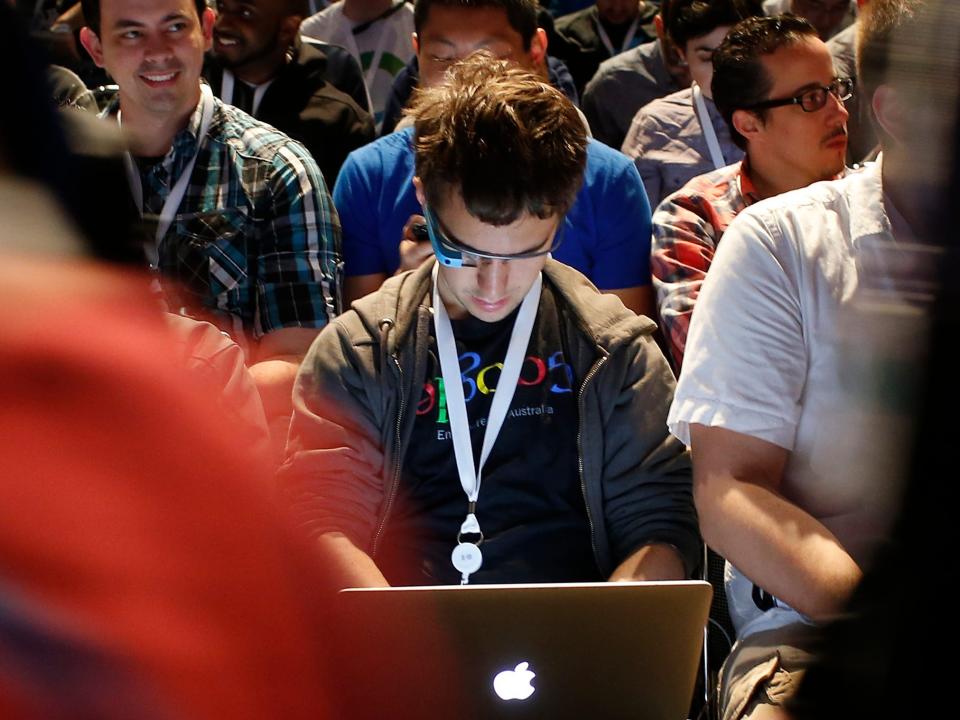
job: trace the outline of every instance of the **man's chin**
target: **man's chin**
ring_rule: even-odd
[[[509,316],[517,307],[517,303],[512,302],[509,297],[493,302],[488,302],[474,297],[470,299],[469,306],[469,311],[472,316],[482,321],[490,323],[497,322]]]

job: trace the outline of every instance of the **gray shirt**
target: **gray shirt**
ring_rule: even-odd
[[[618,148],[622,146],[633,118],[640,109],[651,101],[681,89],[667,70],[659,40],[653,40],[608,59],[601,63],[595,75],[586,86],[581,104],[595,138],[612,147]]]
[[[638,112],[632,123],[622,147],[623,152],[634,159],[643,181],[651,207],[657,207],[666,196],[681,188],[692,178],[715,169],[693,102],[692,90],[687,88],[651,102]],[[704,96],[704,101],[724,159],[723,166],[742,160],[744,153],[732,141],[729,129],[713,102]]]

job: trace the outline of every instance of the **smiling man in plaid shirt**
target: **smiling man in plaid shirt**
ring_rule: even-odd
[[[119,85],[120,111],[118,118],[129,141],[128,173],[131,189],[146,221],[158,221],[146,250],[152,267],[160,272],[165,299],[171,311],[210,319],[246,346],[249,365],[270,417],[289,412],[289,395],[298,364],[316,334],[339,308],[340,228],[329,194],[316,162],[299,143],[217,99],[199,82],[204,52],[210,45],[215,15],[199,0],[82,0],[86,23],[80,39],[98,66],[106,68]]]
[[[662,323],[665,329],[675,367],[681,368],[691,314],[720,239],[734,217],[753,202],[843,174],[847,140],[844,98],[850,95],[851,85],[836,77],[831,55],[813,27],[800,18],[783,16],[775,18],[751,18],[737,24],[714,54],[713,94],[715,103],[729,125],[734,141],[747,152],[743,161],[697,177],[662,202],[653,217],[652,269]]]

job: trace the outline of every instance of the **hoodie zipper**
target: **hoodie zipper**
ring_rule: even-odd
[[[406,402],[406,398],[403,389],[403,372],[398,359],[395,354],[390,357],[396,366],[399,378],[399,385],[401,389],[399,411],[396,417],[394,447],[394,471],[392,481],[386,498],[383,512],[373,541],[371,558],[376,558],[379,543],[392,507],[399,484],[401,469],[400,457],[401,443],[401,425],[404,417]]]
[[[596,543],[595,532],[595,526],[587,496],[587,492],[583,460],[583,427],[585,420],[584,394],[588,385],[606,361],[608,356],[604,355],[597,360],[586,375],[580,387],[578,394],[578,403],[579,417],[577,437],[578,459],[578,469],[582,494],[584,501],[591,538],[591,546],[598,568],[602,571],[602,566]]]

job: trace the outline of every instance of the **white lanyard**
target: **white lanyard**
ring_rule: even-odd
[[[705,140],[715,169],[720,169],[726,165],[716,132],[713,125],[700,89],[696,82],[692,82],[691,86],[695,108],[703,134]]]
[[[512,330],[508,347],[487,420],[479,463],[475,468],[459,361],[451,321],[439,296],[438,285],[439,264],[433,267],[433,311],[437,345],[446,396],[452,439],[460,481],[469,502],[468,512],[458,534],[458,543],[452,554],[453,565],[462,575],[462,584],[467,584],[469,575],[480,569],[483,559],[477,544],[460,542],[460,536],[466,534],[481,534],[480,527],[474,512],[480,489],[483,467],[500,432],[518,383],[523,362],[533,328],[542,287],[542,278],[540,273],[522,301]]]
[[[228,69],[224,69],[221,84],[221,91],[220,96],[222,101],[228,104],[232,104],[235,84],[235,78],[232,72]],[[250,115],[255,117],[266,91],[273,80],[254,86],[254,93],[252,105],[250,111]]]
[[[622,53],[630,48],[638,27],[640,18],[638,14],[634,19],[629,28],[619,51],[615,51],[609,36],[598,17],[595,20],[600,39],[611,57],[619,53]]]
[[[147,244],[146,251],[151,267],[156,268],[159,263],[159,245],[173,221],[188,187],[193,169],[200,151],[201,144],[205,138],[211,124],[214,106],[214,99],[209,86],[201,83],[201,121],[196,140],[196,146],[193,156],[183,170],[167,197],[160,214],[155,236],[155,243]],[[143,191],[139,172],[130,153],[126,152],[124,156],[124,163],[134,200],[141,215],[143,214]],[[121,124],[121,116],[118,112],[118,124]]]

